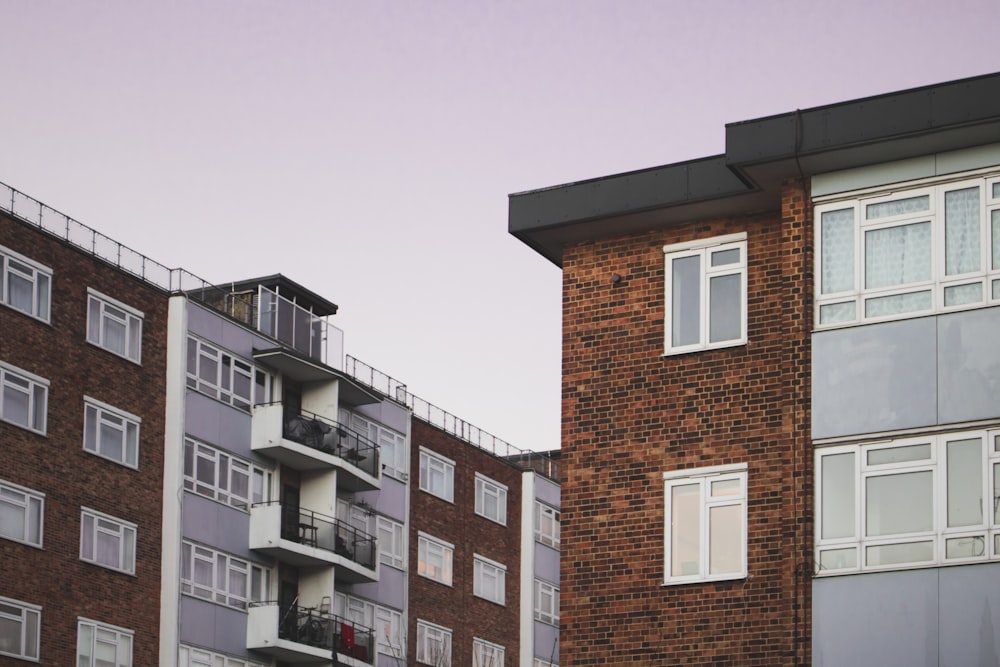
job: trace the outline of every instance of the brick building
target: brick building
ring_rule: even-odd
[[[159,607],[164,418],[167,291],[140,277],[141,266],[107,262],[130,257],[130,251],[72,223],[55,211],[0,184],[0,364],[0,611],[0,665],[24,664],[22,659],[51,665],[156,664],[159,647]]]
[[[727,125],[725,154],[510,196],[510,232],[563,269],[562,665],[635,664],[793,665],[996,664],[1000,651],[996,617],[1000,569],[1000,358],[991,342],[1000,320],[1000,75],[991,75]]]

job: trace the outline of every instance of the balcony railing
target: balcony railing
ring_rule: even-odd
[[[331,659],[334,651],[368,664],[374,664],[375,656],[375,637],[372,629],[326,611],[322,608],[308,608],[295,605],[280,607],[277,601],[251,603],[251,615],[258,609],[266,608],[277,609],[277,639],[331,652]],[[284,657],[279,659],[293,662],[297,661],[286,648],[279,655]]]
[[[363,435],[340,423],[314,414],[302,411],[298,415],[286,416],[283,428],[283,437],[288,440],[337,456],[350,462],[357,467],[374,477],[378,477],[380,471],[378,446]]]
[[[281,531],[282,539],[332,552],[369,569],[375,569],[377,555],[376,538],[346,522],[308,510],[282,506]],[[278,504],[273,501],[269,503],[259,503],[254,507]]]

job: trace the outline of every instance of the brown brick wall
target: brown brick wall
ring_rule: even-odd
[[[811,460],[809,456],[809,333],[811,326],[811,222],[803,189],[791,183],[785,188],[782,213],[709,221],[571,246],[564,252],[561,627],[561,666],[626,664],[799,665],[809,661],[809,583],[811,555]],[[662,472],[744,462],[748,464],[748,578],[732,581],[664,586],[664,506]],[[748,234],[748,343],[743,346],[664,357],[664,245],[744,231]]]
[[[53,269],[52,324],[46,324],[0,304],[0,359],[49,380],[47,435],[42,436],[0,421],[0,478],[45,493],[43,549],[39,549],[0,538],[0,595],[42,606],[41,664],[74,665],[78,615],[134,630],[134,665],[153,665],[158,663],[160,570],[167,295],[72,247],[0,214],[0,244]],[[125,467],[83,451],[84,394],[141,417],[138,471]],[[144,312],[141,366],[85,342],[88,286]],[[81,505],[137,524],[136,576],[127,575],[79,560]],[[24,665],[23,661],[0,657],[0,665]]]
[[[416,665],[417,618],[452,629],[452,665],[472,665],[472,639],[476,637],[504,646],[506,665],[518,665],[521,496],[521,473],[517,468],[422,421],[411,420],[411,521],[409,539],[410,578],[407,661]],[[450,587],[418,575],[418,530],[454,545],[453,570],[453,586]],[[455,462],[454,504],[419,489],[419,454],[421,445]],[[474,553],[506,565],[505,606],[473,596],[473,565]],[[476,471],[508,487],[506,527],[475,514],[475,477]]]

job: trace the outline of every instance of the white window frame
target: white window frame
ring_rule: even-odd
[[[79,616],[77,635],[77,667],[96,667],[97,663],[95,658],[98,644],[108,647],[113,647],[115,651],[114,667],[132,667],[133,661],[134,631],[85,618]]]
[[[0,538],[7,539],[40,548],[43,546],[44,525],[44,506],[45,494],[37,491],[8,482],[0,479],[0,509],[0,514],[11,513],[15,515],[20,512],[22,516],[20,530],[15,532],[2,530],[4,524],[0,521]]]
[[[125,358],[137,364],[141,364],[142,329],[144,316],[142,312],[124,303],[88,287],[87,341],[118,356]],[[109,324],[119,326],[123,328],[123,348],[119,350],[114,348],[108,338],[106,328]]]
[[[379,552],[380,563],[405,571],[406,569],[406,533],[405,526],[401,523],[385,516],[377,515],[375,521]]]
[[[95,510],[83,507],[81,513],[80,559],[103,567],[133,575],[135,575],[137,539],[137,525]],[[101,539],[117,540],[117,554],[113,562],[101,560],[99,544]]]
[[[270,501],[273,472],[199,441],[186,437],[184,450],[183,483],[185,490],[249,513],[251,505]],[[234,490],[239,476],[246,478],[247,495],[241,494]],[[199,477],[202,473],[210,475],[211,480]]]
[[[139,416],[132,414],[88,396],[84,396],[85,407],[83,448],[87,452],[133,469],[138,469],[141,420]],[[108,451],[112,444],[121,451],[121,458],[111,455]],[[111,442],[105,442],[109,437]]]
[[[454,569],[453,565],[454,551],[454,545],[420,531],[418,535],[418,571],[419,575],[448,586],[452,586]]]
[[[504,526],[507,524],[507,506],[508,486],[477,472],[475,476],[475,511],[478,515]],[[486,501],[489,497],[494,501],[496,509],[495,515],[490,513],[486,506]]]
[[[849,193],[832,198],[824,198],[815,207],[815,240],[817,268],[815,272],[815,325],[818,330],[875,322],[905,319],[933,313],[980,308],[1000,303],[1000,263],[992,259],[993,232],[992,217],[1000,214],[1000,189],[994,190],[1000,183],[1000,178],[995,175],[979,176],[968,173],[912,184],[901,189]],[[901,227],[924,222],[931,223],[931,253],[928,279],[874,288],[866,288],[866,234],[875,230]],[[962,273],[947,274],[946,220],[945,215],[946,193],[973,187],[979,188],[979,269]],[[853,283],[850,289],[823,293],[823,214],[849,210],[853,216]],[[896,313],[867,315],[867,303],[881,298],[924,293],[929,292],[928,307]],[[887,216],[870,216],[868,207],[926,196],[928,209]],[[962,287],[979,289],[981,298],[954,304],[946,303],[949,290]],[[824,312],[837,306],[846,307],[853,304],[853,316],[824,321]]]
[[[0,635],[0,656],[10,656],[38,662],[39,658],[40,646],[41,612],[43,607],[5,597],[0,597],[0,619],[20,624],[20,635],[17,640],[19,647],[7,646],[6,641]]]
[[[367,628],[371,628],[375,636],[376,648],[378,652],[400,659],[405,659],[405,643],[402,632],[403,624],[403,615],[401,611],[384,606],[340,592],[334,592],[334,614]]]
[[[536,578],[534,582],[533,598],[534,604],[534,620],[558,627],[560,618],[560,589],[558,585]]]
[[[740,233],[663,246],[665,265],[665,315],[664,319],[665,339],[665,355],[681,354],[696,351],[745,345],[747,341],[747,265],[747,233]],[[699,257],[699,340],[693,343],[679,344],[674,342],[673,326],[675,318],[673,292],[673,265],[675,261],[693,257]],[[715,341],[710,341],[711,321],[711,279],[737,275],[740,279],[740,333],[738,337]],[[710,265],[713,255],[733,250],[739,250],[740,261],[717,266]]]
[[[1000,485],[995,483],[1000,476],[1000,429],[954,431],[922,436],[911,436],[865,443],[817,448],[815,455],[816,474],[815,569],[817,577],[854,572],[896,570],[946,566],[1000,560],[1000,515],[989,509],[1000,497]],[[868,517],[868,480],[903,475],[922,473],[930,474],[930,526],[927,530],[876,534],[869,534]],[[978,489],[982,513],[980,521],[949,527],[949,444],[969,440],[981,440],[978,479],[961,478],[958,489]],[[827,516],[824,491],[825,458],[846,454],[852,455],[853,487],[850,497],[853,526],[851,533],[828,538],[823,537]],[[869,551],[887,547],[903,548],[923,545],[929,557],[882,564],[869,556]],[[891,457],[905,451],[926,452],[926,456],[909,455],[907,460],[889,461]],[[972,547],[974,553],[964,553],[957,549],[955,554],[949,555],[949,544]],[[872,454],[886,458],[886,462],[872,460]]]
[[[472,655],[473,653],[473,667],[504,667],[505,663],[505,646],[477,637],[474,637]]]
[[[0,421],[4,421],[45,436],[47,424],[47,396],[49,385],[48,380],[12,365],[0,361]],[[27,422],[16,421],[12,412],[7,406],[8,402],[8,393],[24,395],[27,403]]]
[[[420,472],[419,489],[449,502],[454,502],[454,476],[455,462],[452,460],[424,447],[420,447]]]
[[[505,607],[505,596],[506,566],[479,554],[474,554],[474,595],[481,598]]]
[[[747,463],[672,471],[663,473],[665,506],[664,527],[664,585],[684,584],[694,582],[740,579],[747,577]],[[674,569],[672,544],[675,538],[676,529],[673,523],[673,489],[682,486],[698,486],[698,496],[696,506],[699,515],[691,517],[698,529],[696,572],[675,574]],[[740,566],[738,570],[713,573],[710,558],[712,552],[711,535],[711,509],[739,506],[741,524],[738,535],[740,546]],[[713,484],[738,481],[740,490],[736,493],[713,493]]]
[[[268,402],[270,393],[270,379],[267,373],[254,364],[239,357],[219,346],[202,340],[193,336],[188,336],[187,365],[187,387],[248,413],[254,405]],[[238,389],[237,384],[244,384],[245,392]],[[215,363],[214,373],[208,366]]]
[[[52,269],[34,261],[4,246],[0,246],[0,303],[49,324],[51,317]],[[11,277],[29,284],[31,289],[31,303],[28,310],[14,303],[11,297]]]
[[[407,439],[405,435],[387,427],[368,417],[342,409],[340,414],[341,422],[368,438],[371,442],[378,445],[382,467],[382,472],[404,482],[408,482],[408,470]]]
[[[436,667],[451,667],[452,634],[451,629],[418,618],[417,622],[416,661],[421,664],[427,664]]]
[[[270,591],[271,570],[264,566],[200,544],[184,540],[182,542],[181,593],[213,603],[245,611],[251,601],[267,600]],[[199,569],[202,574],[207,572],[210,582],[202,582],[196,581]],[[243,586],[234,585],[242,578]]]
[[[534,507],[534,532],[536,541],[556,549],[560,549],[560,509],[538,500],[535,500]]]
[[[269,665],[231,656],[221,653],[182,644],[178,648],[178,667],[269,667]]]

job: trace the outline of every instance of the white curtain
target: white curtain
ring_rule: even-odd
[[[945,192],[945,217],[946,275],[952,275],[980,271],[980,212],[979,187],[973,187]]]
[[[825,294],[854,290],[854,264],[855,244],[854,233],[855,225],[853,208],[833,211],[824,212],[821,217],[821,242],[822,246],[821,269],[821,293]]]
[[[898,286],[929,280],[931,276],[931,223],[928,221],[866,231],[865,264],[865,287],[869,289]]]

